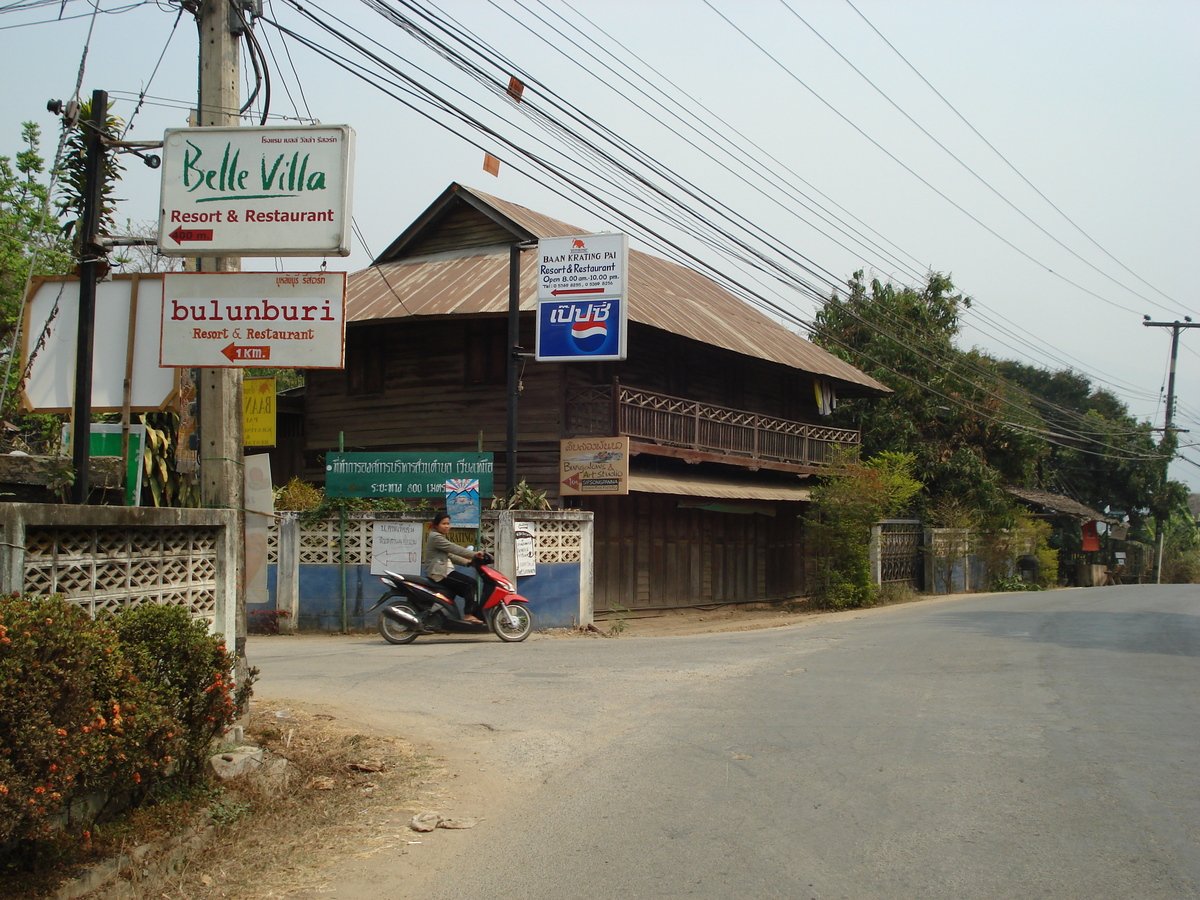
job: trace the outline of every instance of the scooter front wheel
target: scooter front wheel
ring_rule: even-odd
[[[524,603],[515,602],[499,606],[491,612],[489,623],[491,628],[502,641],[509,642],[519,642],[525,640],[533,630],[533,616]]]
[[[416,618],[417,614],[415,609],[407,603],[397,603],[391,605],[380,612],[378,620],[378,630],[385,640],[392,644],[404,644],[411,643],[420,633],[412,623],[389,616],[387,611],[393,608],[404,612]]]

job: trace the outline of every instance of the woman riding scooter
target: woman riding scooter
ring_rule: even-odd
[[[455,571],[454,564],[468,565],[472,558],[483,558],[483,552],[474,552],[450,541],[447,536],[451,528],[451,518],[445,511],[440,511],[433,517],[425,546],[424,564],[426,577],[445,586],[454,597],[461,621],[471,624],[485,624],[472,613],[475,606],[476,583],[474,579]]]

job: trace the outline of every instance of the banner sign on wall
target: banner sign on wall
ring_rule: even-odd
[[[538,240],[538,304],[535,358],[540,361],[601,361],[626,359],[627,315],[626,293],[628,242],[625,234],[592,234]]]
[[[326,454],[325,491],[327,497],[365,497],[378,498],[393,497],[444,498],[446,481],[453,478],[476,478],[479,482],[479,495],[491,498],[493,489],[493,453],[407,452],[375,453],[334,451]]]

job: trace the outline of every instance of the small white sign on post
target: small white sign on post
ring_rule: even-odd
[[[168,273],[163,276],[160,366],[182,367],[343,368],[344,355],[344,310],[346,279],[345,272],[277,273]]]
[[[370,573],[374,575],[383,575],[386,570],[406,575],[421,575],[423,527],[420,522],[378,521],[374,523]]]
[[[515,552],[515,573],[517,577],[536,575],[536,522],[514,522],[515,538],[514,542]]]
[[[349,255],[354,131],[346,125],[172,128],[164,133],[158,248],[162,254],[178,256],[296,256]]]

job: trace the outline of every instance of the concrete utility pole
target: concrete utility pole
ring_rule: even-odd
[[[1185,316],[1185,322],[1153,322],[1146,316],[1143,322],[1144,327],[1167,327],[1172,329],[1172,338],[1166,404],[1164,431],[1164,443],[1173,432],[1174,395],[1177,354],[1180,331],[1185,328],[1200,327],[1200,323],[1193,323],[1190,318]],[[1156,559],[1155,568],[1156,583],[1161,583],[1161,575],[1164,545],[1164,536],[1166,516],[1160,513],[1156,518],[1155,555]],[[1164,487],[1167,480],[1167,471],[1171,458],[1167,458],[1164,462]]]
[[[204,507],[235,510],[237,526],[230,545],[236,572],[235,582],[237,586],[236,649],[239,657],[244,656],[246,633],[244,533],[245,529],[242,380],[241,368],[201,369],[197,392],[200,413],[198,454],[201,502]],[[200,48],[197,126],[237,126],[239,107],[239,36],[243,27],[229,0],[202,0],[197,15]],[[199,272],[240,272],[240,257],[196,259]]]

